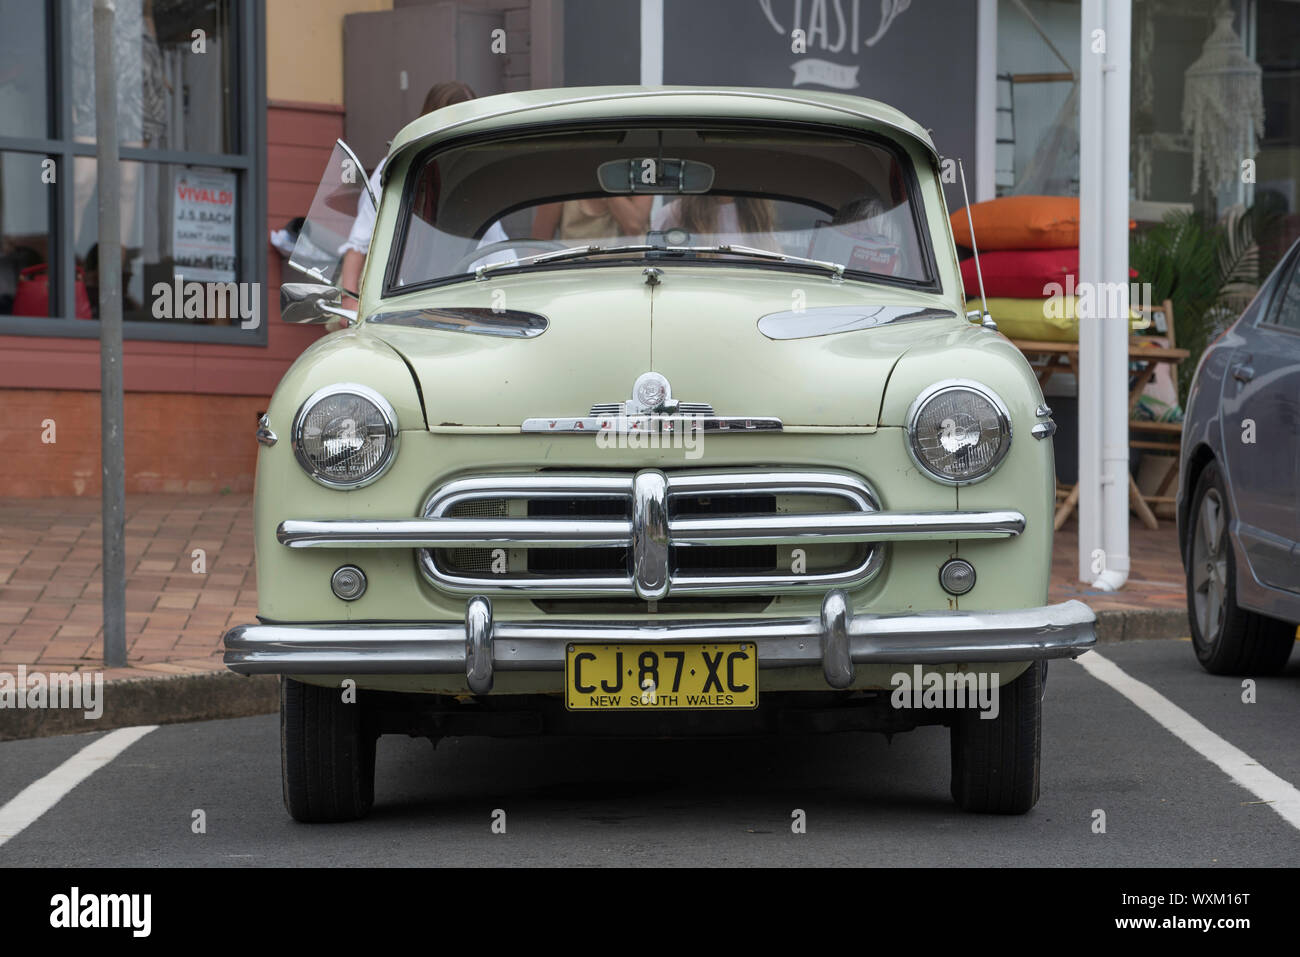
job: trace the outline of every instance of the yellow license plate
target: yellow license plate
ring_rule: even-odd
[[[757,646],[751,642],[724,644],[675,644],[671,645],[623,644],[568,644],[566,651],[566,703],[569,710],[755,709],[758,702]]]

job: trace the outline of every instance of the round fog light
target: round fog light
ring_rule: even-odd
[[[334,594],[339,598],[346,601],[352,601],[358,599],[366,592],[367,580],[365,575],[360,568],[352,565],[344,565],[337,569],[331,577],[331,587]]]
[[[950,559],[941,567],[939,575],[940,582],[945,591],[956,596],[965,594],[973,588],[976,580],[975,570],[972,564],[962,559]]]

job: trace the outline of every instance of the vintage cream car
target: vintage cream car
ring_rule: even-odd
[[[378,735],[723,734],[951,727],[952,797],[966,810],[1021,814],[1037,802],[1046,659],[1080,655],[1094,645],[1094,614],[1082,603],[1047,604],[1052,535],[1054,426],[1030,366],[989,323],[967,317],[934,145],[924,129],[888,106],[852,96],[787,90],[591,88],[513,93],[455,105],[413,121],[392,141],[355,314],[341,306],[339,256],[360,203],[372,202],[358,161],[340,142],[293,255],[308,281],[282,287],[286,321],[348,321],[305,351],[283,378],[261,423],[255,506],[259,616],[225,635],[225,663],[237,673],[282,675],[282,766],[286,807],[300,821],[355,819],[371,807]]]

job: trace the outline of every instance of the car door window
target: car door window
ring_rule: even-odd
[[[1294,262],[1289,273],[1272,307],[1271,312],[1266,321],[1268,325],[1280,326],[1291,331],[1300,332],[1300,270]]]

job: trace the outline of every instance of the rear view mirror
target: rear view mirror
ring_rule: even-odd
[[[598,169],[598,177],[602,190],[611,193],[663,194],[706,193],[712,188],[715,169],[708,164],[691,160],[645,157],[611,161],[601,164]]]

